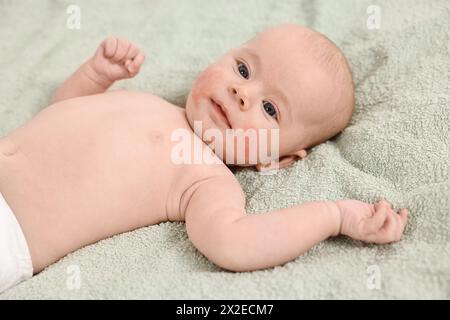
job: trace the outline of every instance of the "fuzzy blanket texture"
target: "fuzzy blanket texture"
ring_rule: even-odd
[[[184,223],[167,222],[118,235],[72,253],[30,279],[0,295],[0,299],[341,299],[450,298],[450,54],[450,1],[384,0],[282,0],[192,0],[70,1],[22,1],[0,0],[0,67],[2,78],[0,89],[0,135],[4,135],[27,121],[49,104],[52,93],[74,70],[93,54],[101,40],[110,35],[118,35],[136,42],[147,54],[146,64],[135,79],[119,82],[113,87],[147,91],[158,95],[175,104],[183,106],[193,80],[206,66],[232,47],[238,46],[269,26],[281,23],[300,23],[322,32],[340,46],[349,60],[354,74],[357,102],[356,111],[348,128],[337,137],[313,148],[307,158],[273,175],[261,175],[250,169],[238,169],[235,174],[247,196],[247,210],[250,214],[282,208],[313,200],[349,198],[372,202],[385,198],[393,203],[396,209],[403,207],[410,209],[410,218],[402,242],[388,245],[371,245],[340,236],[321,243],[302,256],[282,266],[253,272],[233,273],[219,268],[207,260],[189,241]],[[67,28],[69,5],[77,5],[81,12],[80,29]]]

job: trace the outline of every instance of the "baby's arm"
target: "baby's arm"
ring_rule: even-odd
[[[127,78],[132,78],[139,72],[140,68],[144,61],[145,57],[139,48],[134,44],[123,39],[110,37],[104,40],[98,48],[94,56],[87,61],[68,79],[63,84],[57,91],[52,99],[52,103],[71,98],[101,93],[105,92],[115,81]]]
[[[294,259],[328,237],[344,234],[358,240],[377,243],[387,243],[400,240],[407,220],[407,212],[404,208],[400,214],[395,213],[387,202],[382,201],[374,205],[354,200],[308,202],[288,208],[263,213],[246,215],[245,210],[245,197],[238,182],[228,177],[221,177],[205,182],[196,189],[186,206],[185,217],[187,232],[194,245],[210,260],[224,269],[235,271],[249,271],[271,267],[282,264]]]

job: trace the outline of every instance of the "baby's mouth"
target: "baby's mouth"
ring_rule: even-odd
[[[214,112],[218,115],[221,120],[225,123],[227,127],[231,129],[231,125],[226,114],[223,110],[223,109],[222,105],[218,103],[212,98],[210,98]]]

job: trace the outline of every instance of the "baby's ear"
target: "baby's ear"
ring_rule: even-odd
[[[297,156],[298,159],[296,160],[300,159],[300,160],[306,157],[307,155],[307,151],[303,149],[298,151],[297,151],[292,154],[296,156]]]
[[[302,149],[302,150],[297,151],[285,156],[280,157],[278,163],[279,164],[274,167],[281,168],[286,167],[294,163],[298,160],[305,158],[307,154],[306,150]],[[270,163],[266,164],[256,164],[255,167],[258,171],[262,172],[260,171],[270,170],[274,165],[271,161]]]

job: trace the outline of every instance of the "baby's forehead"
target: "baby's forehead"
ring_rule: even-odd
[[[284,80],[293,81],[293,79],[300,80],[306,69],[315,64],[314,58],[309,52],[289,43],[275,39],[269,39],[264,41],[254,42],[249,42],[237,48],[236,53],[244,58],[250,65],[251,69],[257,73],[267,73],[266,75],[278,81],[284,82]]]
[[[299,32],[291,33],[286,30],[277,30],[264,32],[240,46],[238,49],[254,57],[256,55],[263,64],[277,62],[274,67],[278,66],[280,67],[288,63],[291,65],[299,65],[306,60],[310,63],[314,63],[318,52],[328,50],[327,45],[327,40],[318,34],[311,32]]]
[[[239,47],[242,52],[249,55],[262,65],[274,72],[278,71],[290,80],[301,77],[309,70],[314,69],[314,72],[327,73],[332,70],[342,68],[345,60],[340,52],[339,48],[330,40],[322,34],[313,30],[297,25],[286,25],[269,29],[259,34],[254,38]]]

